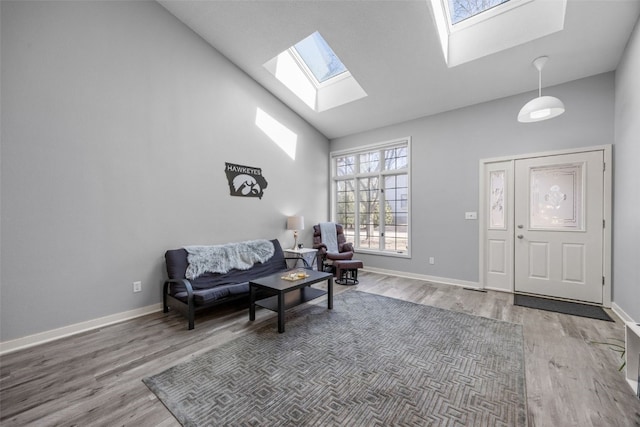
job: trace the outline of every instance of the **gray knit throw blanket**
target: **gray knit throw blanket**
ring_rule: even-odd
[[[218,273],[225,273],[233,269],[244,270],[248,270],[257,262],[263,263],[269,259],[274,255],[275,250],[271,241],[267,240],[253,240],[249,241],[210,246],[185,246],[184,248],[188,253],[188,260],[189,264],[186,271],[186,279],[194,279],[207,272]]]

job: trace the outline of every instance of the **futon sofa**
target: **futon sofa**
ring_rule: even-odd
[[[252,241],[205,247],[190,246],[166,251],[165,258],[168,277],[163,286],[163,310],[166,314],[170,308],[175,309],[187,317],[189,330],[194,329],[195,312],[245,297],[248,302],[249,290],[249,281],[287,270],[287,259],[278,240],[274,240]],[[243,265],[239,268],[228,269],[229,263],[223,266],[215,265],[215,268],[199,265],[196,261],[206,264],[209,261],[219,261],[228,249],[238,250],[239,245]],[[259,243],[257,252],[270,248],[269,241],[273,246],[273,255],[261,261],[256,262],[251,265],[252,259],[260,257],[251,253],[244,244],[253,243]],[[261,253],[262,258],[266,258],[268,254]],[[208,260],[206,254],[212,254]],[[220,269],[224,272],[213,272]]]

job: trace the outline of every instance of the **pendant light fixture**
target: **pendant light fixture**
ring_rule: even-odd
[[[539,92],[538,97],[531,100],[523,106],[518,115],[518,122],[527,123],[541,121],[556,117],[564,113],[565,107],[562,101],[555,97],[541,95],[541,71],[548,59],[546,55],[533,60],[533,66],[538,70],[539,78]]]

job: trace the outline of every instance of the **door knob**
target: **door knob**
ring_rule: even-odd
[[[519,239],[523,239],[524,236],[520,234],[521,235],[517,235],[518,240]]]
[[[523,227],[523,225],[521,224],[517,226],[517,228],[522,229]]]

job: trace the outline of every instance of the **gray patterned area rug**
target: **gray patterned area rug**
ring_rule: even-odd
[[[520,325],[474,316],[357,291],[349,290],[334,297],[334,310],[327,310],[326,304],[311,305],[287,312],[286,333],[277,334],[276,319],[259,329],[175,366],[143,381],[160,399],[182,425],[189,426],[484,426],[523,426],[527,425],[522,329]]]

